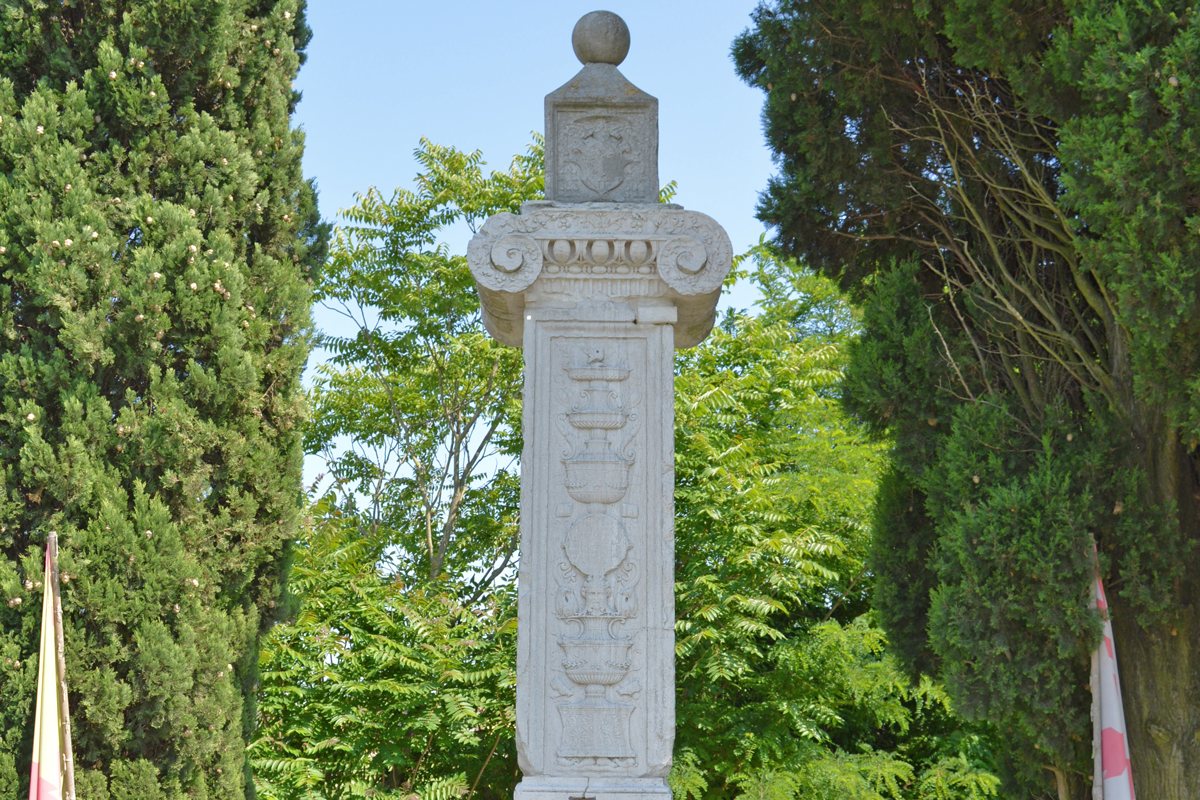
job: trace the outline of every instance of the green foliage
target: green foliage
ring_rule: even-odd
[[[376,542],[360,536],[352,526],[327,517],[297,551],[291,586],[307,600],[296,622],[275,628],[263,653],[258,735],[250,750],[261,798],[344,798],[379,793],[439,799],[458,797],[489,764],[488,754],[502,741],[506,752],[512,749],[515,636],[515,593],[502,589],[467,609],[447,593],[378,573]],[[505,778],[494,770],[488,776],[496,788],[479,794],[496,797]]]
[[[455,581],[486,562],[473,590],[482,591],[509,568],[516,544],[517,474],[511,463],[519,453],[521,353],[499,344],[485,333],[465,256],[454,254],[437,238],[447,226],[463,222],[471,229],[492,214],[540,196],[542,188],[541,144],[536,141],[529,155],[515,158],[509,171],[483,175],[481,153],[466,154],[424,141],[414,155],[423,168],[415,192],[398,190],[388,202],[373,188],[345,216],[350,225],[338,229],[332,258],[318,286],[319,296],[357,328],[353,336],[323,336],[331,357],[318,369],[312,398],[315,422],[307,434],[306,449],[326,456],[342,512],[389,551],[402,575],[434,579],[447,572]]]
[[[869,569],[875,579],[873,605],[883,626],[889,633],[893,649],[913,674],[936,674],[938,661],[928,642],[929,604],[936,582],[935,574],[926,568],[935,540],[932,527],[925,513],[925,496],[900,469],[890,468],[879,479],[872,523],[872,539],[868,556]]]
[[[84,4],[5,3],[0,30],[0,570],[0,784],[12,797],[27,790],[44,536],[57,529],[62,546],[64,624],[80,798],[244,797],[247,783],[244,752],[255,681],[258,639],[279,608],[289,541],[299,529],[302,404],[298,380],[308,353],[310,291],[303,273],[324,260],[326,231],[317,218],[314,190],[301,177],[302,136],[288,122],[298,96],[290,88],[309,36],[301,2],[102,2]]]
[[[893,446],[875,507],[871,563],[879,615],[912,672],[939,669],[959,708],[1002,725],[1008,790],[1081,799],[1090,791],[1091,756],[1086,675],[1098,628],[1087,607],[1094,541],[1116,616],[1137,621],[1124,630],[1123,673],[1153,672],[1200,598],[1186,574],[1200,567],[1200,483],[1199,238],[1195,3],[1092,0],[1083,3],[967,2],[862,3],[767,0],[733,48],[740,76],[765,91],[766,136],[782,167],[763,197],[759,216],[778,230],[777,244],[866,300],[863,337],[852,349],[844,391],[847,408]],[[1200,672],[1192,670],[1178,683],[1135,681],[1124,687],[1135,776],[1140,794],[1180,798],[1199,791],[1200,740],[1195,719],[1168,735],[1147,734],[1163,714],[1200,703]]]
[[[373,792],[442,800],[469,792],[484,798],[509,797],[517,779],[514,736],[515,598],[514,570],[519,502],[517,459],[520,451],[521,354],[487,336],[466,260],[438,240],[448,226],[464,222],[471,229],[489,215],[541,196],[543,171],[540,139],[507,170],[484,175],[481,153],[467,154],[423,140],[415,155],[422,168],[412,192],[400,190],[387,202],[373,188],[343,215],[351,225],[338,229],[331,258],[318,285],[318,295],[358,327],[354,335],[322,337],[332,357],[319,368],[312,395],[314,418],[305,446],[326,458],[333,482],[314,505],[314,526],[296,561],[296,593],[303,597],[303,611],[293,623],[276,628],[263,649],[260,734],[251,749],[260,794],[266,798],[344,798]]]
[[[1041,452],[1020,464],[1011,452],[989,450],[983,443],[1012,441],[1013,417],[1002,408],[981,405],[964,407],[956,416],[946,449],[927,485],[927,507],[940,524],[938,551],[932,558],[940,583],[932,593],[929,628],[934,647],[944,659],[943,673],[948,686],[968,715],[1000,722],[1006,735],[1054,752],[1078,751],[1077,759],[1085,764],[1091,757],[1091,742],[1077,734],[1089,727],[1087,685],[1078,677],[1088,673],[1090,650],[1099,633],[1099,623],[1089,606],[1089,579],[1094,573],[1089,534],[1094,506],[1087,487],[1077,479],[1086,468],[1079,447],[1067,442],[1065,426],[1045,431]],[[988,636],[978,635],[978,619],[989,619]]]
[[[1108,290],[1120,298],[1119,313],[1129,331],[1134,385],[1146,402],[1162,405],[1195,456],[1200,443],[1200,319],[1200,211],[1196,198],[1200,177],[1200,63],[1200,36],[1194,3],[1103,3],[1091,0],[1073,10],[1071,31],[1057,40],[1047,56],[1053,69],[1073,91],[1094,99],[1085,114],[1063,119],[1061,156],[1072,168],[1064,172],[1065,206],[1076,214],[1087,235],[1079,243],[1081,255]]]
[[[918,796],[930,800],[949,800],[960,797],[965,799],[976,800],[996,795],[1001,782],[993,775],[981,772],[962,754],[952,757],[944,757],[923,773],[918,786]]]
[[[1115,312],[1128,332],[1126,351],[1113,358],[1126,371],[1128,400],[1096,423],[1098,437],[1129,438],[1140,452],[1125,492],[1126,514],[1100,538],[1101,549],[1117,565],[1122,597],[1129,599],[1143,624],[1159,623],[1200,600],[1184,576],[1200,566],[1200,348],[1200,168],[1199,32],[1195,3],[1177,2],[1164,4],[1087,2],[1072,11],[1072,31],[1058,39],[1047,55],[1050,70],[1073,91],[1090,100],[1086,113],[1062,119],[1060,153],[1070,168],[1063,171],[1064,207],[1075,215],[1080,255],[1106,292],[1117,298]],[[1195,740],[1190,765],[1200,764],[1200,740]],[[1135,534],[1133,511],[1143,531]],[[1200,684],[1191,701],[1200,703]]]
[[[844,397],[847,409],[864,422],[875,435],[892,434],[893,456],[908,474],[920,476],[935,456],[938,439],[930,433],[946,423],[957,402],[952,394],[938,389],[954,381],[953,372],[945,357],[946,350],[923,286],[918,281],[919,264],[914,260],[895,263],[873,276],[873,293],[863,312],[867,335],[851,344]]]
[[[866,616],[871,578],[865,563],[871,502],[883,453],[839,408],[837,393],[849,344],[859,328],[856,314],[831,284],[759,248],[753,278],[764,292],[761,315],[728,315],[703,346],[678,354],[676,456],[677,747],[671,786],[677,798],[926,798],[941,786],[955,798],[995,794],[986,748],[976,746],[953,782],[954,747],[969,733],[952,717],[946,696],[926,682],[913,689],[886,652],[883,634]]]

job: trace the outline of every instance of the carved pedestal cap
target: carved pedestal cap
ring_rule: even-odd
[[[627,313],[629,321],[673,324],[676,348],[698,345],[711,330],[722,283],[732,267],[732,247],[725,231],[711,217],[670,204],[564,204],[536,201],[524,204],[520,214],[501,213],[490,217],[468,246],[468,262],[480,296],[485,326],[493,337],[509,346],[522,347],[526,303],[535,300],[545,307],[575,308],[579,319],[592,319],[598,305],[609,309],[605,313]]]
[[[546,198],[551,201],[577,203],[594,201],[652,203],[658,200],[658,100],[634,86],[617,69],[629,48],[629,31],[619,16],[600,10],[586,15],[576,25],[572,39],[575,51],[584,67],[575,77],[545,98],[545,120]]]

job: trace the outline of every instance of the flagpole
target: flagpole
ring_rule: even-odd
[[[63,783],[65,800],[76,800],[73,770],[73,757],[65,664],[65,647],[60,587],[61,583],[58,565],[58,537],[56,532],[50,531],[47,543],[50,558],[53,607],[53,625],[58,677],[58,691],[61,729],[62,733]]]
[[[1098,649],[1092,652],[1091,663],[1090,688],[1092,696],[1091,712],[1093,727],[1093,767],[1092,800],[1104,800],[1103,773],[1101,754],[1102,754],[1102,722],[1100,700],[1101,695],[1100,676],[1100,655]]]

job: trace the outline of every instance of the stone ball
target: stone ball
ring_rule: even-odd
[[[630,43],[630,35],[628,27],[622,18],[610,11],[594,11],[583,16],[575,25],[572,35],[572,43],[575,54],[583,64],[604,63],[618,65],[624,60],[628,52]]]

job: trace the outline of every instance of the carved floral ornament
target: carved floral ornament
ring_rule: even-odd
[[[623,631],[624,624],[638,615],[636,589],[640,574],[633,544],[623,523],[608,512],[624,499],[630,486],[630,470],[636,459],[635,440],[640,430],[637,395],[624,386],[632,372],[621,357],[612,358],[601,345],[585,349],[564,370],[571,386],[559,382],[559,427],[566,445],[562,453],[566,492],[582,509],[582,516],[569,504],[565,509],[571,522],[562,541],[563,560],[558,563],[556,578],[559,588],[555,612],[564,625],[557,641],[564,654],[560,665],[569,682],[550,682],[564,731],[557,755],[560,764],[621,767],[636,765],[636,754],[630,745],[629,720],[636,707],[631,701],[641,692],[640,682],[630,678],[635,640]]]
[[[592,203],[567,208],[547,203],[529,203],[519,215],[503,213],[493,216],[472,240],[468,249],[468,262],[479,289],[516,294],[530,288],[541,275],[593,277],[658,276],[671,290],[683,297],[707,296],[719,290],[732,265],[732,246],[722,228],[708,216],[669,205],[616,208]]]

